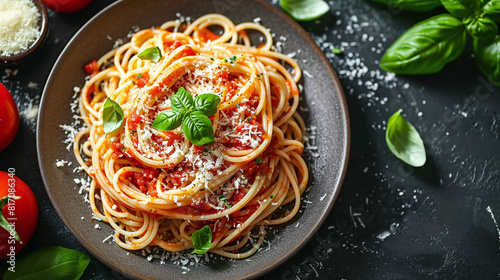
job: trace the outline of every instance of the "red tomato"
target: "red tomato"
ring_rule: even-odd
[[[99,72],[99,68],[98,64],[96,60],[94,60],[84,66],[84,68],[85,72],[89,75],[92,75],[98,72]]]
[[[38,205],[34,194],[27,184],[12,174],[0,171],[0,199],[7,196],[15,196],[20,198],[10,200],[8,204],[4,206],[1,213],[10,225],[12,225],[19,236],[20,242],[16,241],[9,231],[0,226],[0,259],[10,257],[24,248],[30,239],[36,227],[38,219]]]
[[[19,125],[19,113],[16,105],[11,95],[7,89],[0,83],[0,152],[4,149],[12,142],[16,135],[18,131]]]
[[[72,13],[78,11],[82,9],[89,4],[92,0],[43,0],[43,1],[47,6],[48,8],[57,12],[64,13]]]
[[[135,84],[140,88],[144,87],[149,81],[150,77],[148,73],[144,73],[139,75],[138,74]]]

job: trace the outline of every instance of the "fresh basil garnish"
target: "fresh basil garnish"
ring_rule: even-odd
[[[212,234],[210,226],[207,225],[202,228],[198,230],[191,236],[191,240],[193,244],[195,250],[191,253],[194,254],[205,254],[212,246]]]
[[[498,36],[492,41],[487,41],[476,39],[474,41],[474,47],[475,59],[478,67],[481,71],[487,78],[498,86],[500,86],[500,36]]]
[[[32,252],[16,261],[16,265],[15,272],[7,270],[2,279],[5,280],[12,280],[17,279],[32,280],[45,279],[58,280],[79,279],[84,272],[90,261],[90,258],[84,253],[74,250],[58,246],[52,247],[45,247]]]
[[[166,110],[168,111],[161,112],[155,119],[152,125],[152,127],[158,129],[158,130],[167,131],[172,130],[180,126],[184,117],[185,113],[185,110],[180,112],[178,112],[171,110]]]
[[[442,5],[440,0],[372,0],[378,3],[383,4],[394,9],[401,9],[413,11],[423,12],[432,10]]]
[[[186,137],[194,144],[199,146],[211,143],[215,141],[213,128],[209,117],[217,112],[217,108],[221,101],[220,97],[214,94],[202,94],[194,98],[186,89],[182,87],[170,98],[173,110],[167,110],[158,114],[152,125],[153,128],[164,131],[173,130],[182,125],[182,130]]]
[[[146,60],[150,60],[156,62],[158,62],[162,57],[161,50],[157,47],[153,48],[150,48],[146,49],[140,53],[138,55],[139,58]]]
[[[182,110],[187,110],[192,107],[193,107],[194,103],[194,100],[191,94],[183,87],[180,87],[176,93],[170,97],[172,108],[174,111],[179,112]]]
[[[185,116],[183,122],[182,129],[187,138],[194,144],[199,146],[215,142],[213,128],[210,119],[200,111],[193,111]]]
[[[201,112],[205,115],[207,116],[211,116],[215,114],[217,112],[217,108],[221,101],[220,97],[218,95],[212,94],[202,94],[197,96],[194,100],[194,104],[197,110]]]
[[[280,5],[283,10],[287,13],[294,19],[298,21],[311,21],[316,19],[322,16],[327,13],[330,9],[329,5],[325,1],[321,0],[280,0]]]
[[[110,133],[116,130],[121,127],[124,118],[124,114],[122,109],[119,104],[108,97],[105,101],[103,108],[103,126],[105,133]]]
[[[435,16],[416,24],[400,36],[387,51],[381,60],[380,65],[384,70],[398,74],[429,74],[438,72],[448,63],[457,58],[464,51],[466,40],[466,32],[465,27],[461,21],[449,14],[444,14]]]
[[[400,109],[389,118],[386,133],[386,143],[390,150],[394,155],[408,164],[415,167],[420,167],[424,165],[426,161],[426,154],[424,144],[418,132],[414,127],[414,126],[404,119],[401,115],[402,110]]]

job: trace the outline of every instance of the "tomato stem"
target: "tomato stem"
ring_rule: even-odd
[[[21,240],[18,234],[15,229],[10,224],[3,215],[2,211],[5,206],[9,203],[11,199],[19,199],[22,197],[18,196],[14,196],[12,197],[7,196],[0,198],[0,226],[3,228],[12,235],[14,232],[13,236],[14,235],[16,241],[21,242]]]

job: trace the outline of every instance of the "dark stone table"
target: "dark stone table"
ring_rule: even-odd
[[[363,0],[338,0],[329,2],[332,11],[320,20],[302,25],[324,50],[339,75],[347,100],[351,120],[352,144],[348,170],[342,190],[333,210],[318,233],[304,249],[285,264],[265,277],[271,279],[498,279],[500,275],[500,233],[496,220],[500,221],[500,89],[487,82],[475,66],[470,39],[465,53],[437,74],[424,76],[395,76],[380,70],[377,64],[384,52],[399,35],[416,22],[445,11],[439,8],[429,13],[417,13],[395,10]],[[37,162],[35,142],[36,126],[36,112],[45,82],[54,62],[66,43],[83,24],[112,0],[99,0],[77,13],[67,15],[50,12],[50,29],[48,37],[37,56],[21,66],[0,67],[0,80],[12,93],[21,112],[21,124],[19,132],[13,144],[0,153],[0,171],[15,168],[15,174],[32,187],[39,202],[40,216],[37,229],[32,239],[19,257],[42,246],[59,245],[86,252],[66,229],[53,209],[43,185]],[[419,131],[425,144],[429,160],[423,168],[413,168],[398,160],[388,149],[385,142],[385,129],[387,118],[401,107],[405,116]],[[82,279],[119,279],[123,278],[93,258]],[[332,46],[341,48],[344,52],[337,56],[330,51]],[[0,265],[0,275],[8,267],[3,260]]]

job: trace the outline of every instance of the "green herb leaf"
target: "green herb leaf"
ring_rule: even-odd
[[[105,101],[103,108],[103,128],[106,133],[110,133],[116,130],[121,127],[124,118],[124,114],[122,109],[118,103],[108,97]]]
[[[331,49],[332,53],[337,54],[342,54],[342,50],[340,48],[336,47],[332,47]]]
[[[208,94],[203,94],[199,95],[194,99],[194,103],[195,109],[201,112],[206,116],[210,116],[214,115],[217,111],[218,105],[220,104],[221,100],[219,96],[214,94],[206,93]]]
[[[256,163],[261,164],[262,163],[262,159],[261,161],[260,157],[258,157],[255,159]]]
[[[151,127],[161,131],[168,131],[173,130],[180,126],[181,126],[185,114],[185,110],[180,111],[182,112],[178,112],[171,110],[167,110],[159,113],[155,119]]]
[[[498,34],[498,27],[496,23],[487,17],[468,17],[463,20],[463,22],[466,26],[468,33],[474,38],[491,42]]]
[[[215,141],[213,128],[210,119],[205,115],[199,111],[193,111],[185,116],[183,122],[182,129],[187,138],[194,144],[199,146],[212,143]]]
[[[493,41],[489,41],[474,39],[474,47],[475,59],[478,66],[481,71],[490,81],[494,83],[498,86],[500,86],[500,36],[497,36]]]
[[[371,0],[378,3],[383,4],[392,9],[402,9],[412,11],[423,12],[430,11],[442,5],[440,0]]]
[[[0,226],[5,229],[9,233],[13,231],[14,233],[14,237],[16,241],[20,242],[21,240],[17,232],[14,228],[13,227],[12,229],[10,224],[3,215],[2,213],[2,209],[8,204],[11,199],[18,199],[22,198],[18,196],[10,197],[6,196],[1,198],[0,199]]]
[[[177,112],[179,112],[183,110],[189,110],[194,104],[193,97],[184,87],[180,87],[176,93],[176,94],[172,95],[170,99],[171,101],[172,109]]]
[[[235,56],[230,57],[230,60],[231,64],[234,64],[237,57],[238,56],[233,55]]]
[[[195,100],[190,93],[182,87],[171,98],[172,110],[168,110],[160,113],[155,119],[152,125],[153,128],[160,130],[171,130],[177,128],[182,124],[182,129],[186,137],[195,145],[203,145],[211,143],[215,141],[212,124],[208,116],[215,114],[220,101],[220,97],[213,94],[204,94],[197,96]]]
[[[323,0],[280,0],[280,5],[283,10],[287,13],[294,19],[298,21],[311,21],[319,18],[328,12],[330,9],[329,5]]]
[[[496,22],[500,22],[500,0],[489,0],[483,7],[483,12],[489,17]]]
[[[78,251],[57,246],[52,247],[45,247],[32,252],[16,261],[15,272],[7,270],[3,276],[3,280],[12,280],[16,279],[31,280],[45,279],[60,280],[79,279],[84,272],[90,261],[90,258],[85,254]]]
[[[202,228],[198,230],[191,236],[191,240],[193,244],[195,250],[191,253],[194,254],[205,254],[212,246],[212,234],[210,226],[207,225]]]
[[[158,46],[154,48],[150,48],[146,49],[140,53],[138,55],[139,58],[146,60],[150,60],[156,62],[158,62],[162,57],[161,51]]]
[[[420,167],[424,165],[426,161],[426,154],[424,144],[417,130],[407,121],[401,116],[402,109],[400,109],[389,118],[386,133],[386,144],[394,155],[408,164],[415,167]]]
[[[453,15],[460,19],[462,19],[469,16],[474,15],[476,11],[480,11],[482,8],[480,1],[481,0],[441,0],[441,2],[447,11],[448,11]]]
[[[417,24],[409,29],[399,37],[387,51],[380,62],[380,67],[389,72],[400,74],[429,74],[438,72],[449,62],[454,60],[464,51],[466,40],[466,33],[465,28],[461,21],[448,14],[444,14],[432,17]]]

